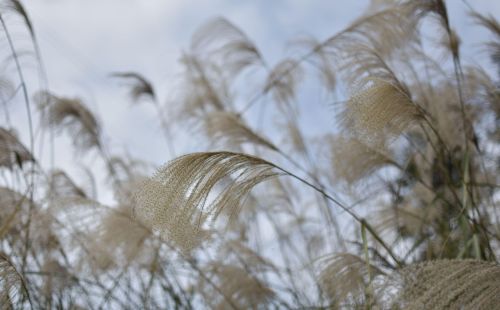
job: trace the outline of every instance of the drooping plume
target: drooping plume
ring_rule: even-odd
[[[197,32],[193,35],[191,43],[191,51],[198,55],[202,53],[206,55],[222,65],[232,76],[236,75],[244,69],[253,65],[263,65],[263,61],[260,53],[255,44],[237,27],[225,18],[217,18],[210,21],[199,28]]]
[[[15,167],[15,166],[22,167],[25,162],[35,161],[32,155],[29,151],[21,142],[14,133],[4,128],[0,127],[0,167],[5,167],[11,169]]]
[[[360,257],[349,253],[340,253],[342,254],[330,255],[325,257],[319,261],[321,270],[319,278],[319,282],[326,296],[333,301],[353,306],[356,303],[362,301],[370,275],[373,277],[384,274],[380,269],[373,265],[368,266],[366,261]]]
[[[207,136],[221,142],[226,145],[233,146],[239,146],[245,143],[249,143],[262,146],[274,150],[278,150],[273,144],[250,128],[243,122],[243,120],[233,113],[225,112],[211,112],[205,118],[205,128]]]
[[[156,100],[156,95],[153,87],[150,81],[149,81],[143,76],[135,72],[118,72],[111,75],[117,78],[123,79],[129,82],[130,86],[130,90],[129,92],[132,99],[137,102],[143,97],[150,97],[153,101]]]
[[[145,182],[136,194],[136,204],[135,213],[142,222],[153,230],[158,232],[165,238],[172,241],[178,246],[187,251],[192,250],[204,240],[206,233],[204,225],[207,220],[214,221],[223,211],[230,217],[238,211],[246,196],[254,186],[270,178],[278,175],[271,163],[259,158],[244,154],[225,152],[215,152],[211,153],[195,153],[182,156],[172,161],[158,170],[154,176]],[[231,177],[231,183],[223,185],[221,189],[217,190],[216,185],[221,184],[223,180]]]
[[[101,131],[99,123],[93,114],[79,98],[71,98],[59,97],[49,93],[45,92],[38,95],[38,98],[41,103],[48,102],[47,110],[48,114],[45,120],[45,124],[56,128],[60,130],[67,130],[73,139],[73,143],[78,150],[85,151],[95,147],[100,147],[100,133]]]
[[[291,100],[295,98],[298,85],[301,80],[303,73],[300,63],[292,59],[285,59],[277,64],[270,72],[267,78],[264,88],[264,93],[271,93],[275,101],[279,103],[286,104],[290,103]]]
[[[369,175],[373,172],[382,167],[392,164],[393,160],[389,151],[384,148],[375,148],[370,146],[355,138],[340,136],[336,136],[331,140],[332,159],[333,173],[337,178],[346,180],[347,182],[351,184]]]
[[[375,79],[366,79],[355,92],[348,102],[342,115],[343,122],[345,127],[350,130],[361,140],[369,144],[378,145],[384,145],[386,140],[398,136],[413,122],[418,120],[421,116],[418,108],[411,100],[408,94],[398,85],[385,80]]]
[[[220,292],[214,292],[212,290],[206,293],[207,302],[212,303],[213,309],[225,309],[237,307],[239,309],[259,309],[270,303],[275,295],[274,291],[258,278],[243,268],[235,265],[227,265],[219,263],[212,263],[209,269],[211,273],[215,274],[216,278],[216,284],[219,288]],[[214,293],[218,293],[224,298],[213,298]]]

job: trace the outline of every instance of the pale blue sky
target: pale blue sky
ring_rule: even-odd
[[[287,54],[286,43],[300,35],[312,35],[319,39],[323,39],[347,26],[349,22],[361,14],[368,4],[368,0],[278,0],[274,1],[194,0],[28,0],[23,1],[32,20],[39,38],[51,88],[56,94],[83,97],[102,121],[106,135],[110,139],[113,150],[122,151],[124,146],[135,156],[157,164],[165,162],[168,158],[153,108],[147,105],[131,107],[125,89],[107,75],[112,71],[136,71],[142,73],[152,81],[163,101],[172,89],[179,70],[178,60],[183,49],[188,49],[190,37],[198,26],[215,16],[224,16],[243,29],[256,43],[271,65]],[[453,25],[463,37],[465,50],[480,51],[478,43],[488,38],[487,33],[473,26],[466,16],[463,1],[449,0],[448,4]],[[58,144],[57,156],[59,165],[72,170],[73,152],[67,147],[68,138],[63,137]],[[500,17],[500,0],[468,0],[476,10]],[[328,110],[316,115],[310,114],[304,115],[305,125],[329,122]],[[471,54],[464,54],[467,60],[484,61]],[[182,145],[190,145],[195,141],[178,141]],[[313,94],[307,100],[317,101]],[[486,59],[484,52],[480,57]]]

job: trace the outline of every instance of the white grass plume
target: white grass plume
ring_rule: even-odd
[[[411,100],[408,94],[399,85],[377,78],[365,80],[351,98],[348,102],[342,115],[344,125],[347,129],[352,131],[359,139],[366,143],[374,145],[383,145],[387,139],[393,138],[399,136],[411,123],[420,119],[421,115],[418,108]]]
[[[189,251],[195,248],[205,239],[206,235],[203,226],[208,219],[215,220],[224,211],[230,216],[238,211],[246,196],[254,186],[266,180],[279,174],[273,170],[273,165],[262,159],[244,154],[225,152],[209,152],[205,153],[194,153],[182,156],[170,162],[158,170],[154,176],[145,182],[136,194],[136,201],[135,214],[145,225],[158,232],[165,238],[172,241],[183,250]],[[231,181],[218,192],[215,189],[216,185],[230,176]]]
[[[219,17],[212,20],[201,26],[192,37],[191,46],[191,50],[197,55],[204,54],[211,58],[216,58],[224,68],[232,76],[237,74],[247,67],[254,65],[263,65],[263,60],[259,51],[256,46],[247,36],[247,35],[227,19]]]
[[[209,267],[209,271],[216,276],[216,284],[224,298],[214,298],[214,292],[209,291],[205,293],[208,302],[212,304],[213,309],[233,309],[235,305],[239,309],[260,309],[272,302],[275,292],[262,281],[254,275],[250,273],[245,269],[236,265],[222,264],[214,261]]]
[[[375,148],[370,146],[355,138],[340,135],[332,138],[331,141],[331,148],[333,173],[338,179],[342,179],[352,184],[368,176],[378,169],[393,163],[390,152],[384,146]]]
[[[122,204],[114,208],[106,208],[99,218],[97,227],[91,232],[89,238],[97,241],[98,248],[105,249],[114,263],[120,266],[127,266],[134,260],[141,257],[141,255],[148,251],[145,247],[146,242],[150,236],[149,231],[134,219],[131,206]]]
[[[22,228],[21,227],[23,211],[27,209],[30,201],[27,196],[18,192],[6,187],[0,186],[0,238],[4,237],[7,234],[12,234],[17,235]]]
[[[375,228],[382,233],[397,233],[402,237],[419,235],[423,230],[433,226],[433,223],[438,221],[439,218],[443,216],[443,210],[439,206],[430,204],[418,207],[408,202],[404,202],[399,205],[384,205],[377,211]]]
[[[0,167],[5,167],[11,169],[15,167],[15,166],[22,167],[25,162],[35,161],[32,155],[29,151],[22,143],[13,132],[1,127],[0,128]]]
[[[229,84],[224,76],[221,68],[215,64],[207,61],[203,61],[194,55],[185,54],[180,60],[185,69],[181,94],[181,99],[182,105],[179,109],[179,117],[188,118],[196,117],[209,111],[217,111],[226,110],[229,106],[230,99],[231,95],[229,89]]]
[[[223,145],[234,146],[239,146],[245,143],[249,143],[262,146],[276,151],[278,149],[272,143],[254,131],[246,125],[242,119],[233,113],[220,111],[221,112],[213,112],[208,114],[205,118],[205,129],[207,136],[218,141],[222,142]]]
[[[79,98],[69,98],[61,97],[45,92],[38,95],[38,102],[48,102],[48,114],[45,123],[49,126],[62,130],[67,130],[73,138],[73,142],[76,148],[82,151],[88,150],[92,147],[101,147],[100,136],[101,127],[93,114]]]
[[[291,100],[295,98],[298,85],[302,78],[304,73],[300,65],[300,63],[292,59],[285,59],[280,62],[272,69],[267,78],[264,88],[264,93],[271,93],[275,101],[282,104],[289,104]]]
[[[373,277],[384,274],[380,269],[373,265],[368,266],[366,261],[362,257],[347,253],[341,253],[339,254],[329,255],[320,259],[318,263],[321,270],[319,277],[319,283],[325,295],[333,301],[342,303],[343,302],[349,303],[358,302],[364,297],[365,289],[369,280],[369,275]]]
[[[337,83],[336,64],[331,56],[325,49],[321,48],[321,43],[316,39],[312,37],[305,37],[295,41],[299,47],[302,47],[315,52],[307,59],[318,73],[318,77],[327,91],[334,91],[336,87]]]

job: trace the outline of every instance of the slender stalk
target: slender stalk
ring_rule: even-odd
[[[18,55],[16,50],[11,36],[2,14],[0,12],[0,22],[5,32],[6,37],[15,63],[17,73],[20,80],[23,95],[28,119],[30,151],[31,154],[34,158],[34,139],[33,124],[31,108],[28,92],[22,68],[19,61]],[[30,227],[33,204],[30,203],[30,205],[26,227],[25,248],[23,255],[23,261],[21,271],[24,272],[26,266],[26,262],[29,244],[30,236]],[[31,185],[28,187],[32,189],[31,190],[30,196],[33,197],[34,185],[34,163],[32,163],[31,177],[30,180]]]
[[[358,222],[365,225],[366,228],[370,233],[382,246],[384,248],[397,264],[400,268],[404,265],[395,255],[392,250],[366,221],[366,220],[360,217],[344,205],[339,201],[327,193],[322,189],[306,180],[278,166],[272,165],[277,169],[301,182],[306,185],[312,188],[323,195],[329,200],[339,207],[353,218]]]

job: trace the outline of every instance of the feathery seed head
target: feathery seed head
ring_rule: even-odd
[[[345,128],[349,129],[361,140],[371,145],[383,146],[388,138],[399,136],[412,122],[417,121],[420,117],[420,113],[418,109],[401,87],[380,79],[367,79],[362,85],[354,94],[348,102],[342,117]]]
[[[145,182],[136,194],[136,206],[134,210],[137,217],[146,225],[187,252],[197,247],[209,235],[204,226],[209,219],[212,223],[224,210],[229,216],[230,220],[239,209],[246,196],[255,185],[278,174],[272,170],[274,166],[268,162],[259,158],[243,154],[226,152],[214,152],[212,153],[195,153],[182,156],[172,161],[158,170],[154,176]],[[215,191],[216,185],[228,177],[232,181],[218,192]]]

